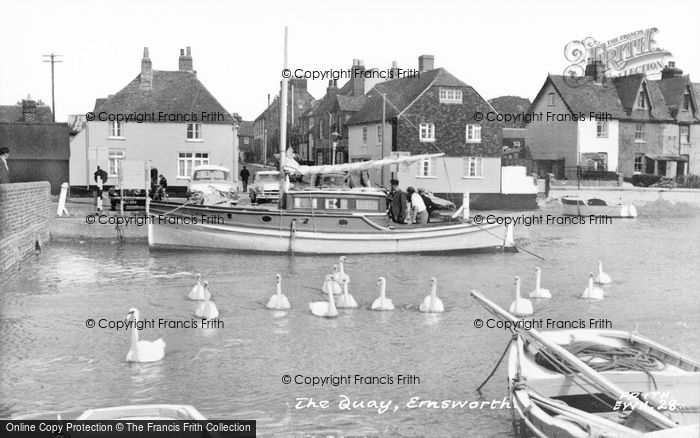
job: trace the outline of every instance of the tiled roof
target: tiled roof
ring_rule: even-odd
[[[347,121],[346,125],[356,125],[382,120],[383,100],[381,93],[386,95],[387,102],[386,107],[386,119],[392,119],[408,107],[428,88],[432,86],[443,86],[471,88],[442,68],[432,70],[421,73],[419,77],[409,78],[402,78],[384,82],[377,84],[370,93],[366,104],[354,115]]]
[[[633,110],[634,100],[642,80],[641,75],[633,75],[609,79],[602,83],[596,83],[589,77],[568,77],[556,75],[549,75],[547,80],[552,82],[567,106],[573,112],[578,112],[586,114],[592,113],[609,113],[614,119],[633,120],[671,120],[672,118],[666,106],[662,95],[654,81],[646,81],[652,108],[651,111],[641,110]]]
[[[688,86],[691,84],[688,76],[677,76],[675,77],[670,77],[655,81],[657,84],[665,100],[668,107],[672,109],[678,109],[683,100],[683,96]]]
[[[37,104],[35,116],[36,117],[34,122],[24,122],[22,116],[22,105],[0,105],[0,122],[5,123],[53,123],[52,113],[50,107]]]
[[[242,121],[239,128],[238,135],[241,136],[253,136],[253,122],[251,121]]]
[[[152,90],[142,90],[140,86],[140,74],[120,91],[103,102],[97,101],[95,112],[121,113],[162,112],[169,114],[196,114],[200,123],[233,124],[233,119],[231,115],[202,84],[194,73],[182,71],[163,71],[153,70]],[[201,112],[218,113],[223,113],[223,122],[202,120]]]
[[[342,111],[351,111],[355,112],[360,110],[367,100],[367,96],[365,95],[358,96],[336,95],[336,98],[339,106]]]

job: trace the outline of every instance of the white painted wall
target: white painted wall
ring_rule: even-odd
[[[377,128],[381,124],[380,122],[363,125],[353,125],[348,127],[348,148],[349,162],[359,158],[368,159],[378,159],[391,155],[392,126],[388,123],[384,123],[383,135],[385,136],[384,145],[384,152],[383,156],[381,143],[378,143]],[[368,130],[367,143],[363,145],[362,134],[362,129],[365,125]]]
[[[501,158],[483,158],[483,178],[463,177],[464,166],[462,157],[441,157],[436,159],[435,177],[425,177],[419,176],[420,162],[414,163],[409,166],[399,165],[393,165],[395,173],[398,166],[398,172],[394,174],[400,182],[400,186],[404,189],[409,186],[419,188],[438,193],[462,193],[466,191],[473,193],[499,193],[501,178]]]
[[[578,143],[579,147],[578,164],[582,163],[581,154],[586,153],[607,153],[608,159],[608,171],[617,171],[619,146],[619,121],[613,120],[608,122],[608,138],[597,138],[597,121],[587,120],[578,122]]]
[[[233,125],[225,124],[202,124],[202,137],[200,141],[187,140],[186,136],[187,124],[167,123],[128,123],[124,125],[123,138],[116,139],[108,137],[108,122],[87,122],[87,127],[71,141],[70,183],[74,185],[92,184],[92,175],[98,165],[107,171],[109,149],[124,149],[125,159],[138,160],[151,160],[151,166],[155,167],[167,178],[169,185],[178,186],[187,185],[187,179],[177,178],[178,152],[209,152],[210,164],[226,166],[230,169],[234,169],[234,138]],[[115,184],[114,178],[110,177],[107,184]],[[85,132],[83,138],[78,137]]]

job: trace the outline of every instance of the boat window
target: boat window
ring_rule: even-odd
[[[317,199],[315,198],[301,197],[295,197],[294,200],[294,208],[309,208],[316,209],[317,207]]]
[[[348,225],[348,221],[345,219],[341,219],[337,221],[340,226],[346,226]]]
[[[338,204],[338,199],[332,198],[327,198],[329,199],[325,199],[325,209],[336,209],[340,207],[339,202]]]
[[[271,217],[266,215],[264,216],[262,216],[261,219],[262,222],[267,223],[271,221]]]
[[[356,209],[361,210],[365,210],[378,211],[379,209],[379,201],[375,199],[358,199],[355,201],[356,205]]]

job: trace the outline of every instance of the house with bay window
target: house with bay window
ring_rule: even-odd
[[[377,83],[367,94],[367,102],[347,121],[349,158],[351,162],[376,159],[388,156],[445,153],[443,157],[427,158],[410,166],[390,166],[371,174],[372,182],[388,187],[390,178],[398,179],[402,188],[412,186],[430,191],[460,204],[463,192],[470,192],[472,206],[478,206],[480,198],[499,194],[501,187],[501,163],[502,127],[495,123],[484,123],[477,115],[496,111],[474,88],[461,81],[443,68],[434,68],[434,56],[421,55],[418,64],[419,75]]]
[[[95,107],[83,130],[84,135],[71,142],[70,181],[71,186],[84,186],[94,184],[93,175],[98,165],[110,175],[106,185],[114,185],[118,182],[119,161],[125,159],[150,161],[151,166],[166,177],[171,188],[185,188],[194,167],[203,164],[214,164],[234,168],[233,164],[238,155],[234,150],[234,119],[199,80],[193,66],[190,47],[180,52],[178,71],[153,70],[147,47],[141,61],[141,73],[116,94],[96,100]]]

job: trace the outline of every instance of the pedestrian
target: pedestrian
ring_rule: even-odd
[[[417,193],[413,187],[407,187],[407,196],[409,201],[411,205],[409,217],[410,219],[410,223],[427,224],[428,222],[428,212],[424,202],[419,193]]]
[[[399,181],[395,179],[390,180],[391,189],[387,197],[387,201],[390,219],[397,223],[405,223],[407,210],[407,199],[406,194],[399,187]]]
[[[0,184],[10,184],[10,174],[9,167],[7,161],[9,154],[9,148],[3,146],[0,150]]]
[[[165,175],[160,174],[159,177],[159,182],[157,190],[157,200],[167,200],[167,194],[166,190],[168,185],[167,180],[164,176]]]
[[[102,193],[103,185],[107,182],[108,178],[107,172],[103,170],[100,166],[97,166],[97,170],[94,173],[94,180],[97,184],[97,197],[102,199]]]
[[[242,171],[241,169],[240,174],[240,178],[242,182],[243,188],[243,193],[247,192],[248,181],[250,174],[250,173],[244,164]]]
[[[428,223],[431,215],[435,209],[435,204],[425,191],[424,189],[418,188],[418,193],[423,201],[426,207],[428,219]]]

